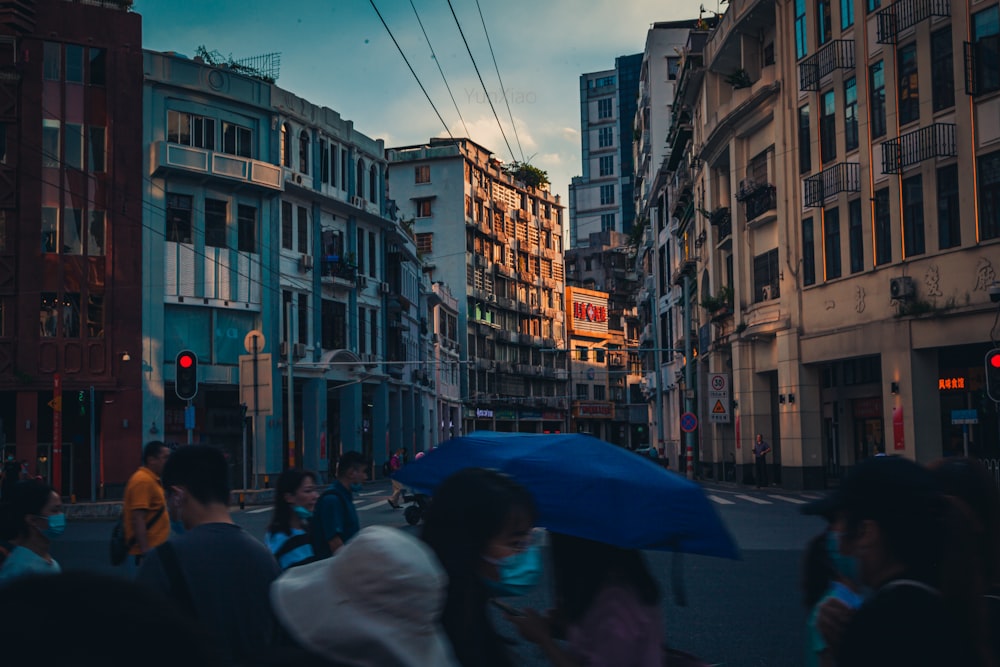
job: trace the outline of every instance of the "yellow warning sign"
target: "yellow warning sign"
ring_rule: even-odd
[[[725,414],[726,412],[725,408],[722,403],[721,400],[717,400],[715,405],[712,410],[712,414]]]
[[[58,413],[62,411],[62,396],[57,396],[48,402],[48,406]]]

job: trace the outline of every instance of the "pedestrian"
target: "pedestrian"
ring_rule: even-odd
[[[338,463],[337,476],[329,489],[321,495],[316,504],[314,516],[310,524],[310,536],[314,557],[318,559],[327,558],[331,556],[360,530],[360,522],[353,500],[353,494],[361,490],[361,484],[365,480],[368,462],[360,452],[348,451],[341,456]]]
[[[23,481],[31,479],[28,462],[26,459],[22,459],[21,464],[19,475],[18,479]]]
[[[769,487],[766,455],[771,452],[771,448],[769,444],[763,440],[762,434],[758,433],[753,448],[753,452],[755,459],[755,479],[757,488],[765,487]]]
[[[832,653],[817,626],[819,611],[828,600],[838,599],[852,611],[859,607],[863,600],[858,590],[856,561],[839,554],[839,536],[828,529],[809,541],[803,560],[802,575],[802,585],[804,604],[808,612],[805,667],[834,667],[835,663]]]
[[[174,537],[147,554],[138,573],[137,580],[171,597],[188,615],[197,617],[199,624],[209,633],[221,656],[220,664],[242,664],[268,649],[272,641],[274,628],[269,603],[269,586],[281,571],[267,547],[233,522],[228,507],[230,494],[228,465],[224,456],[218,449],[203,444],[179,448],[166,462],[163,472],[163,482],[171,509],[184,524],[185,533]]]
[[[434,554],[427,545],[400,530],[386,526],[369,526],[339,550],[336,557],[311,563],[284,573],[271,586],[272,606],[281,626],[298,646],[317,656],[341,665],[356,667],[457,667],[458,663],[440,621],[448,578]]]
[[[7,455],[0,473],[0,498],[5,499],[19,479],[20,469],[13,455]]]
[[[806,512],[834,518],[830,529],[836,537],[838,554],[855,561],[860,585],[869,591],[862,605],[853,613],[841,602],[833,598],[822,606],[816,623],[838,664],[862,667],[893,664],[914,667],[949,665],[988,665],[981,598],[969,516],[940,492],[931,471],[904,457],[871,457],[856,464],[838,490],[804,508]]]
[[[167,541],[170,535],[170,524],[161,477],[165,465],[171,454],[170,448],[164,442],[155,440],[147,443],[143,450],[143,463],[129,479],[126,485],[123,502],[123,522],[126,542],[129,546],[126,566],[133,575],[147,553]]]
[[[387,501],[393,509],[401,509],[400,501],[404,491],[402,484],[395,479],[391,479],[393,493]],[[405,448],[399,448],[389,460],[390,475],[403,468]]]
[[[421,539],[431,547],[448,576],[447,594],[442,621],[460,664],[466,667],[507,667],[513,664],[508,641],[495,630],[488,614],[488,602],[492,597],[523,594],[536,585],[542,569],[539,547],[531,537],[536,514],[534,501],[529,491],[511,478],[496,471],[479,468],[468,468],[452,474],[437,487],[426,517]]]
[[[62,570],[50,552],[51,541],[62,535],[67,524],[60,497],[52,488],[36,481],[18,481],[9,488],[0,507],[0,540],[8,541],[13,547],[0,567],[0,585],[23,576],[35,574],[57,574]]]
[[[665,662],[659,588],[640,551],[550,532],[550,540],[556,607],[543,615],[530,608],[507,616],[525,639],[538,645],[552,664],[559,667],[581,665],[628,667],[662,667]],[[564,648],[556,639],[566,639]]]
[[[265,542],[279,564],[282,570],[311,561],[314,556],[308,529],[319,495],[316,484],[315,473],[294,469],[290,469],[281,473],[276,484],[273,515],[265,536]]]

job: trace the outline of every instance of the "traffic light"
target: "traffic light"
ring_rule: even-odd
[[[987,352],[985,360],[986,382],[987,394],[993,401],[1000,402],[1000,348],[995,348]]]
[[[177,354],[176,361],[176,369],[175,390],[178,397],[183,400],[187,401],[191,400],[196,396],[198,389],[198,372],[197,374],[198,363],[197,356],[189,350],[183,350]]]

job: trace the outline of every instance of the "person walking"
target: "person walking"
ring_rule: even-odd
[[[310,523],[310,538],[315,559],[321,559],[330,557],[360,530],[360,522],[353,500],[353,494],[359,491],[366,477],[367,459],[358,451],[348,451],[341,456],[338,465],[337,476],[330,489],[323,493],[317,502],[313,519]]]
[[[755,479],[757,488],[765,487],[769,486],[768,479],[766,455],[771,452],[771,448],[769,444],[763,440],[762,434],[758,433],[753,447],[753,451],[755,459]]]
[[[283,472],[278,479],[275,492],[275,501],[272,519],[265,536],[265,542],[283,570],[311,561],[314,556],[308,529],[319,496],[314,473],[295,469],[290,469]]]
[[[57,574],[62,570],[50,553],[51,541],[63,534],[66,523],[61,500],[57,493],[50,487],[37,481],[18,481],[9,489],[0,507],[0,540],[7,540],[14,546],[0,567],[0,585],[23,576],[35,574]]]
[[[401,509],[400,501],[402,498],[404,487],[395,478],[391,479],[393,493],[387,501],[390,506],[394,509]],[[404,456],[405,450],[400,447],[389,460],[390,474],[393,474],[402,468],[404,461]]]
[[[140,565],[145,554],[167,541],[170,535],[170,520],[167,512],[165,496],[161,480],[164,467],[171,454],[170,448],[161,441],[155,440],[147,443],[143,451],[143,463],[130,478],[126,485],[123,502],[123,521],[126,543],[130,545],[126,565],[133,572]]]

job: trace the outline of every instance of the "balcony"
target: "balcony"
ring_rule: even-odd
[[[855,43],[851,40],[833,40],[812,56],[802,61],[799,65],[800,87],[801,91],[819,91],[821,79],[837,69],[855,69]]]
[[[248,158],[216,152],[210,150],[161,141],[152,144],[154,172],[169,171],[188,174],[198,174],[208,177],[218,178],[230,183],[238,182],[270,192],[279,192],[283,189],[281,168],[271,164]]]
[[[775,211],[777,207],[776,186],[768,184],[755,184],[751,182],[742,184],[736,199],[745,205],[745,214],[746,222],[749,223],[761,217],[768,211]]]
[[[899,174],[908,167],[928,159],[939,157],[957,157],[957,148],[955,136],[956,124],[936,123],[900,136],[896,139],[882,143],[883,174]]]
[[[881,44],[896,44],[898,36],[901,32],[933,16],[947,17],[951,15],[950,0],[899,0],[877,13],[877,42]]]
[[[335,255],[321,257],[320,267],[321,271],[321,279],[324,284],[333,284],[340,280],[345,286],[354,287],[357,274],[357,267],[353,264],[347,262]]]
[[[710,35],[710,38],[704,48],[705,61],[711,71],[716,73],[725,74],[743,66],[743,43],[744,35],[757,35],[763,30],[773,27],[775,22],[775,0],[748,0],[743,2],[729,4]]]
[[[815,176],[808,178],[804,181],[805,191],[805,206],[810,207],[821,207],[826,199],[840,192],[860,192],[860,163],[839,163],[824,170]]]

